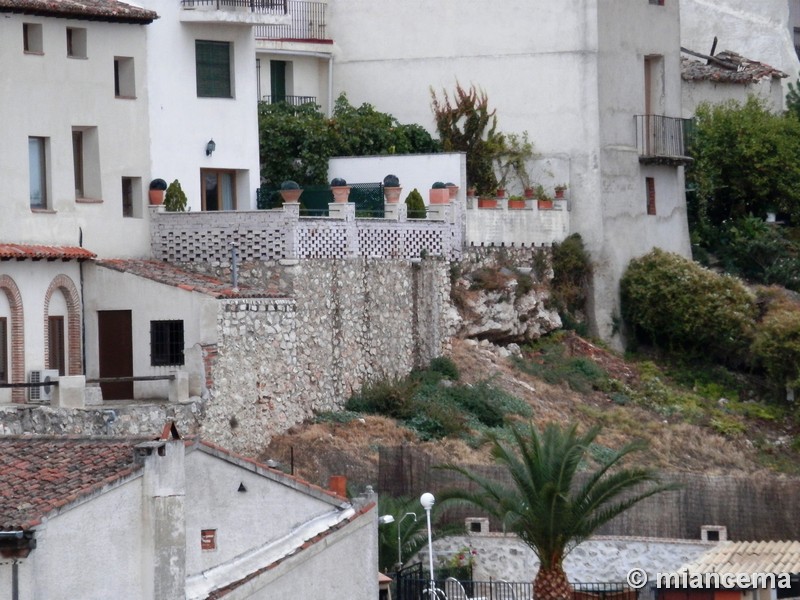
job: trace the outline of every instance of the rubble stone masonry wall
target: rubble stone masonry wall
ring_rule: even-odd
[[[213,385],[207,405],[203,437],[242,454],[257,455],[270,438],[318,412],[342,410],[347,398],[368,382],[407,374],[413,367],[445,352],[455,328],[453,311],[449,310],[449,263],[436,259],[417,261],[356,259],[312,259],[295,264],[271,267],[264,264],[242,265],[240,282],[269,288],[287,298],[240,299],[221,301],[218,317],[219,340],[211,378]]]

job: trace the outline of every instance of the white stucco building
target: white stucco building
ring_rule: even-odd
[[[363,497],[354,502],[263,465],[231,455],[220,448],[200,442],[186,443],[168,425],[159,439],[151,441],[114,438],[0,437],[0,480],[4,493],[0,502],[0,586],[18,600],[47,599],[204,599],[329,598],[343,600],[374,600],[377,596],[377,513],[374,498]]]
[[[584,1],[510,2],[491,7],[491,19],[485,2],[452,0],[433,4],[410,0],[394,4],[391,16],[376,16],[371,2],[357,1],[329,6],[329,28],[335,41],[334,94],[345,91],[353,105],[368,102],[406,122],[418,122],[434,130],[430,92],[452,91],[456,84],[477,86],[487,93],[491,107],[497,109],[500,131],[529,132],[539,158],[531,168],[534,179],[549,189],[560,183],[569,184],[571,230],[580,233],[592,256],[595,272],[591,307],[598,334],[611,339],[618,314],[618,281],[629,261],[656,246],[685,255],[690,254],[684,195],[680,67],[680,17],[677,3],[654,0]]]

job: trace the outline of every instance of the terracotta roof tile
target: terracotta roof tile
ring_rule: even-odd
[[[91,438],[67,436],[0,436],[0,531],[27,530],[41,522],[43,518],[55,510],[93,493],[114,482],[136,473],[141,467],[134,464],[133,447],[147,438]]]
[[[217,298],[246,298],[285,297],[268,293],[267,291],[246,286],[240,286],[237,291],[232,288],[231,283],[210,276],[192,272],[162,261],[138,259],[112,259],[97,261],[98,265],[118,271],[131,274],[185,290],[201,293]]]
[[[748,59],[736,53],[727,50],[717,53],[713,57],[723,64],[712,62],[708,63],[683,57],[681,61],[681,71],[682,79],[688,81],[705,80],[717,82],[738,83],[748,84],[767,78],[786,78],[787,74],[767,64]]]
[[[147,24],[159,17],[156,12],[135,6],[116,0],[0,0],[0,12],[8,12],[46,16],[92,20],[98,20],[124,23]]]
[[[96,255],[84,248],[69,246],[47,246],[41,245],[7,244],[0,244],[0,260],[14,259],[19,260],[31,259],[36,260],[44,259],[51,260],[64,260],[77,259],[81,260],[94,258]]]
[[[795,574],[800,573],[800,541],[771,541],[767,542],[743,541],[738,542],[728,541],[719,544],[701,556],[694,562],[684,567],[690,573],[787,573]]]

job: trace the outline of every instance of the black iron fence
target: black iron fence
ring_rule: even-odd
[[[383,186],[379,181],[375,183],[363,183],[349,184],[351,188],[348,202],[355,203],[356,218],[381,218],[385,217]],[[326,185],[317,185],[315,186],[304,186],[299,200],[300,204],[300,216],[312,217],[328,216],[329,212],[328,204],[333,202],[333,197],[330,187]],[[283,203],[279,190],[269,186],[262,186],[257,192],[257,209],[271,209],[280,208]]]
[[[326,14],[327,2],[312,2],[301,0],[286,0],[287,11],[291,17],[291,25],[260,25],[255,27],[255,39],[284,39],[307,40],[326,40]]]
[[[317,96],[311,96],[288,95],[278,96],[266,95],[261,99],[268,104],[285,103],[294,106],[300,106],[304,104],[317,104]]]
[[[252,12],[262,12],[280,14],[285,14],[287,11],[287,0],[181,0],[181,6],[185,8],[193,8],[198,7],[209,8],[213,8],[217,10],[231,10],[248,9]]]
[[[490,579],[486,581],[466,580],[447,577],[437,572],[437,578],[433,583],[425,577],[421,563],[417,563],[393,575],[395,586],[394,600],[465,600],[472,599],[495,600],[533,600],[533,582],[514,582],[501,579]],[[610,582],[588,583],[572,583],[573,591],[573,600],[640,600],[639,591],[628,587],[625,583]],[[641,600],[650,600],[652,594],[646,590]]]
[[[660,115],[635,115],[637,144],[637,149],[640,156],[657,158],[678,157],[686,157],[686,152],[684,140],[684,130],[687,119],[668,117]]]

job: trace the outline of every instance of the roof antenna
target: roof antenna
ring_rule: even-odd
[[[717,36],[716,35],[713,39],[712,46],[710,52],[710,56],[714,56],[718,40]],[[707,64],[709,64],[712,62],[708,59]]]

